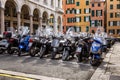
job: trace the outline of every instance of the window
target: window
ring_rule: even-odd
[[[81,17],[76,17],[76,22],[81,22]]]
[[[110,18],[113,18],[113,13],[110,13]]]
[[[120,21],[117,21],[117,26],[120,26]]]
[[[87,9],[84,9],[84,13],[90,13],[90,9],[89,8],[85,8]]]
[[[92,16],[94,16],[94,10],[92,10]]]
[[[86,5],[89,5],[89,1],[86,1]]]
[[[81,27],[80,26],[76,26],[76,32],[80,32],[81,31]]]
[[[113,21],[113,26],[117,26],[117,21]]]
[[[117,4],[117,9],[120,9],[120,4]]]
[[[77,9],[76,12],[76,14],[80,14],[81,13],[81,9]]]
[[[85,16],[84,18],[84,22],[89,22],[90,20],[90,16]]]
[[[96,10],[96,16],[102,16],[102,10]]]
[[[99,8],[101,6],[99,2],[98,5]]]
[[[94,3],[92,3],[92,7],[94,7]]]
[[[117,29],[117,34],[120,34],[120,29]]]
[[[113,5],[111,3],[110,8],[111,9],[113,9]]]
[[[75,14],[75,10],[76,9],[72,8],[72,14]]]
[[[95,27],[95,21],[93,19],[91,22],[91,26],[94,27]]]
[[[75,2],[75,0],[66,0],[66,4],[74,4]]]
[[[110,24],[110,26],[113,26],[113,21],[111,21]]]
[[[116,12],[115,15],[116,18],[120,18],[120,12]]]
[[[87,13],[90,13],[90,8],[85,8],[84,11],[85,15]]]
[[[87,25],[86,27],[86,32],[88,32],[89,31],[89,27]]]
[[[79,6],[81,4],[78,2],[76,2],[76,6]]]

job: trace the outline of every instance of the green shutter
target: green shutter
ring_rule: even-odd
[[[84,16],[84,22],[86,22],[86,16]]]
[[[86,14],[86,9],[84,9],[84,13]]]

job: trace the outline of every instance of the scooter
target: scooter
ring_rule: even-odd
[[[73,59],[74,56],[75,48],[75,42],[73,41],[71,41],[67,39],[63,44],[63,49],[62,60],[64,61],[68,60],[71,55]]]
[[[18,56],[21,56],[22,52],[28,52],[30,48],[29,49],[29,44],[30,36],[29,35],[25,35],[21,37],[23,38],[20,39],[19,47],[19,51]]]
[[[31,38],[30,37],[28,48],[29,46],[29,53],[31,57],[35,57],[36,55],[36,53],[37,55],[40,49],[41,45],[39,40],[40,40],[38,36],[36,36]]]
[[[81,39],[81,37],[77,43],[76,52],[75,50],[77,61],[78,62],[84,61],[83,60],[83,58],[86,59],[90,58],[89,57],[89,52],[91,45],[90,39],[92,38],[85,38]]]
[[[49,51],[51,47],[50,43],[51,45],[50,40],[51,39],[44,37],[40,40],[40,42],[41,46],[39,52],[40,52],[39,55],[40,59],[43,58],[44,55],[49,53]]]
[[[51,50],[52,48],[51,55],[51,59],[55,59],[56,54],[59,53],[59,54],[62,53],[63,49],[63,46],[60,42],[60,37],[53,37],[53,39],[51,43]]]
[[[8,51],[10,48],[10,43],[9,42],[12,36],[12,33],[7,31],[6,30],[3,34],[3,38],[0,42],[0,54],[4,53],[8,53]]]
[[[90,53],[91,57],[90,63],[92,66],[96,66],[100,64],[102,59],[101,54],[102,56],[102,49],[103,45],[102,40],[101,38],[95,38],[94,40],[93,38],[93,43],[92,44]]]

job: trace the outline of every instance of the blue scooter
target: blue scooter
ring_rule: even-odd
[[[102,48],[103,46],[102,39],[98,38],[94,38],[96,39],[93,39],[93,42],[91,48],[91,53],[90,51],[91,58],[90,63],[92,66],[96,66],[100,64],[102,59],[101,57],[102,53]]]
[[[28,52],[29,50],[29,45],[30,35],[27,35],[23,36],[20,40],[19,47],[19,51],[18,56],[21,56],[22,52]]]

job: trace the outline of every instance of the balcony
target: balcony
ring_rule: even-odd
[[[56,12],[63,14],[64,12],[64,10],[62,8],[56,7]]]

